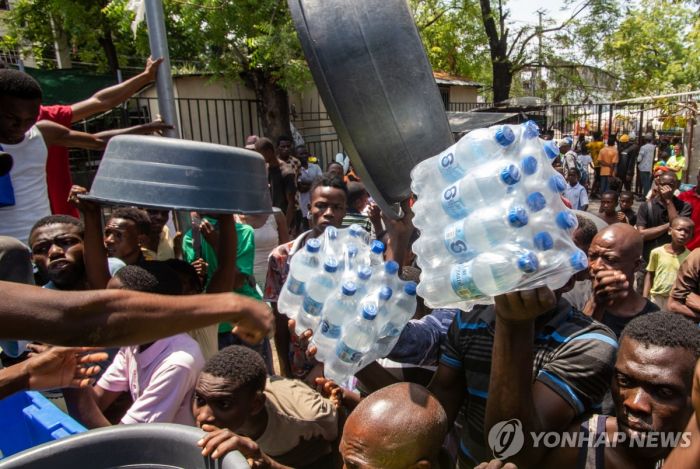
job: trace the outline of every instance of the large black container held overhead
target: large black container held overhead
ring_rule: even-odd
[[[205,433],[200,429],[184,425],[155,423],[156,424],[119,425],[89,431],[34,447],[0,461],[0,469],[33,469],[62,468],[117,469],[121,468],[136,469],[245,469],[250,468],[244,457],[237,451],[231,452],[218,461],[201,455],[201,449],[195,444]]]
[[[264,160],[259,153],[240,148],[194,141],[148,136],[126,135],[115,137],[109,141],[92,186],[90,194],[83,197],[103,204],[126,205],[187,211],[193,210],[205,213],[271,213],[272,209]]]
[[[395,204],[410,196],[410,171],[417,163],[438,153],[451,145],[453,141],[442,100],[406,0],[287,0],[308,63],[325,106],[356,171],[372,196],[384,211],[394,216],[400,215]]]

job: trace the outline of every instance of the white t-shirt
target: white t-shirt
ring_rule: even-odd
[[[42,135],[37,127],[33,126],[26,134],[23,141],[13,145],[0,142],[4,151],[12,155],[14,163],[9,175],[12,183],[15,197],[15,206],[0,207],[0,235],[9,236],[27,243],[31,227],[41,218],[51,214],[47,188],[46,175],[47,148]]]
[[[305,183],[312,184],[315,179],[321,177],[323,173],[320,167],[313,163],[308,163],[308,168],[300,167],[298,181]],[[311,191],[299,192],[299,203],[300,209],[304,218],[308,218],[309,211],[310,197]]]

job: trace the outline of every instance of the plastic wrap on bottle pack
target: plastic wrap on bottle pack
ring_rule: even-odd
[[[305,247],[292,257],[288,278],[283,287],[278,306],[280,312],[296,320],[296,333],[300,334],[309,329],[314,330],[312,342],[317,348],[316,358],[325,363],[326,376],[343,383],[365,365],[388,354],[394,346],[407,322],[414,315],[416,307],[416,283],[403,281],[398,277],[399,265],[393,261],[383,262],[385,246],[381,241],[370,241],[367,232],[357,224],[344,229],[327,227],[322,237],[308,240]]]
[[[417,291],[429,307],[455,307],[465,309],[479,303],[492,303],[494,296],[511,291],[529,289],[546,285],[553,289],[563,286],[574,273],[587,267],[586,255],[574,245],[571,235],[577,226],[576,216],[563,203],[561,196],[567,185],[563,177],[552,168],[551,161],[560,154],[556,144],[539,139],[539,129],[532,120],[520,125],[500,125],[472,131],[443,152],[422,162],[413,169],[411,186],[418,199],[413,206],[414,222],[421,234],[413,247],[422,276]]]

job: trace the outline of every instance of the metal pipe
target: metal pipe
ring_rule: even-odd
[[[157,75],[156,84],[158,100],[159,113],[165,122],[173,125],[175,129],[165,131],[165,136],[175,138],[180,138],[178,121],[174,101],[174,95],[168,46],[165,25],[163,8],[161,0],[145,0],[145,13],[148,29],[149,41],[151,53],[154,58],[163,57],[163,62],[160,66]]]

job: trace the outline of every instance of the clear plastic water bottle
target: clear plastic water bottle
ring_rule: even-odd
[[[377,333],[375,323],[377,312],[376,307],[372,302],[362,304],[361,315],[344,328],[341,339],[337,343],[334,354],[326,360],[324,368],[324,375],[338,383],[345,383],[349,377],[355,373],[361,360],[371,349],[376,339]]]
[[[461,225],[461,230],[456,227],[452,229],[448,228],[449,233],[453,233],[453,237],[448,237],[447,231],[445,235],[445,245],[451,253],[469,241],[478,250],[487,250],[494,246],[507,241],[515,236],[515,231],[526,226],[529,219],[528,212],[523,206],[517,205],[485,207],[474,212],[463,221],[456,223]]]
[[[384,260],[383,254],[385,250],[385,246],[383,242],[379,240],[373,240],[370,246],[370,252],[369,261],[371,266],[383,264]]]
[[[383,266],[375,266],[375,273],[373,277],[376,281],[375,285],[382,286],[387,286],[393,290],[395,290],[399,280],[398,276],[399,264],[392,260],[385,262]]]
[[[372,269],[368,266],[360,266],[357,271],[357,278],[355,282],[357,293],[357,298],[363,298],[368,293],[370,285],[369,286],[369,281],[372,276]]]
[[[342,245],[343,237],[341,231],[332,226],[327,226],[324,231],[323,240],[323,252],[326,257],[334,257],[337,259],[342,259],[343,250]]]
[[[359,250],[357,246],[351,245],[344,250],[344,254],[340,263],[338,270],[342,272],[342,281],[354,280],[355,276],[355,271],[358,266],[358,254]]]
[[[376,354],[380,357],[384,357],[389,354],[399,339],[401,332],[409,320],[414,316],[416,309],[416,286],[415,282],[406,282],[403,288],[390,303],[388,307],[388,316],[381,326],[375,349]]]
[[[518,138],[514,130],[518,130],[516,126],[501,125],[486,129],[477,129],[464,136],[455,144],[438,155],[420,163],[411,172],[412,183],[411,187],[413,192],[420,195],[426,187],[435,184],[455,182],[465,176],[469,168],[497,159],[502,155],[503,149],[510,146]]]
[[[534,252],[524,249],[517,245],[500,246],[497,252],[483,252],[473,260],[472,270],[473,280],[478,290],[489,296],[494,296],[512,291],[523,279],[527,275],[537,272],[539,265],[538,259]]]
[[[308,281],[316,275],[320,262],[319,254],[321,243],[319,239],[313,238],[306,241],[304,249],[297,252],[291,259],[289,274],[287,279],[280,293],[277,304],[279,312],[286,315],[291,319],[296,319],[300,308],[304,300],[305,286]]]
[[[479,290],[475,284],[472,272],[472,261],[462,263],[452,265],[450,269],[442,269],[434,271],[429,274],[424,270],[421,275],[421,279],[418,285],[417,290],[418,295],[425,299],[428,306],[436,308],[447,305],[452,305],[467,301],[486,300],[488,296]],[[439,298],[438,301],[430,300],[434,298]]]
[[[377,293],[377,314],[379,327],[381,327],[386,321],[389,316],[388,305],[389,300],[392,298],[393,292],[392,288],[386,286],[382,286]]]
[[[334,352],[336,344],[341,337],[343,328],[345,324],[354,319],[357,308],[357,302],[358,298],[356,285],[352,282],[344,282],[340,291],[332,295],[326,303],[320,323],[314,332],[312,342],[317,348],[316,358],[321,361],[325,362],[330,354]]]
[[[369,244],[369,235],[365,229],[358,224],[353,224],[348,227],[344,241],[345,246],[348,248],[351,246],[355,246],[358,250],[363,248]]]
[[[336,286],[336,274],[338,267],[338,261],[334,258],[327,258],[324,263],[323,274],[314,276],[308,283],[305,290],[305,294],[301,309],[296,319],[295,333],[299,336],[308,329],[314,330],[320,320],[322,311],[324,307],[324,302]]]
[[[584,270],[588,267],[588,259],[586,254],[580,249],[567,249],[563,250],[555,250],[539,253],[540,263],[540,269],[543,273],[548,274],[547,285],[553,290],[560,288],[566,284],[574,273]]]

